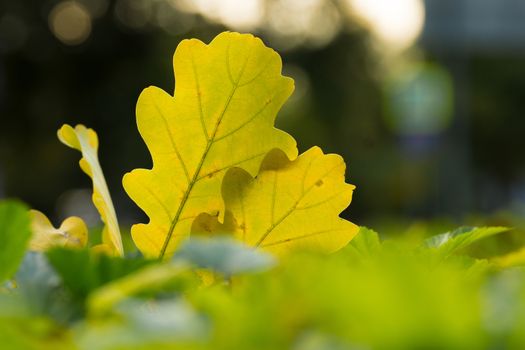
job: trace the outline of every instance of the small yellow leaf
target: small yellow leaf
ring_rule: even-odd
[[[81,152],[82,157],[79,163],[81,168],[93,181],[93,202],[101,216],[101,219],[105,225],[102,235],[103,243],[107,245],[111,250],[112,254],[122,256],[124,254],[119,226],[112,201],[98,158],[98,137],[94,130],[89,129],[82,125],[78,125],[74,128],[66,124],[58,132],[58,137],[62,143]]]
[[[276,114],[293,90],[293,80],[281,75],[282,62],[278,54],[265,46],[261,40],[248,34],[226,32],[218,35],[208,46],[196,39],[182,41],[177,48],[173,60],[176,84],[174,97],[156,87],[150,87],[144,90],[138,100],[136,111],[138,128],[152,156],[153,166],[151,170],[137,169],[125,175],[123,182],[126,192],[149,217],[149,223],[133,225],[131,232],[134,242],[145,256],[170,256],[182,240],[189,235],[193,220],[202,212],[223,214],[220,190],[223,176],[230,167],[240,166],[254,176],[268,151],[274,148],[281,148],[291,160],[297,157],[296,142],[290,135],[273,127]]]
[[[234,236],[250,246],[259,247],[278,255],[282,255],[296,248],[319,250],[325,252],[333,252],[345,246],[357,233],[360,228],[352,223],[339,217],[340,213],[350,204],[355,186],[345,183],[345,163],[340,156],[333,154],[324,155],[320,148],[314,147],[301,155],[294,161],[290,161],[281,150],[272,150],[262,163],[260,171],[256,178],[240,168],[231,168],[224,177],[222,189],[226,210],[225,223],[221,224],[214,215],[202,214],[193,222],[192,233],[224,233],[233,232]]]
[[[516,251],[509,253],[505,255],[496,257],[491,259],[492,263],[501,268],[509,268],[519,266],[525,266],[525,247]]]
[[[31,227],[33,235],[30,244],[30,249],[34,251],[44,251],[50,248],[58,246],[74,248],[81,248],[86,247],[88,235],[88,230],[83,220],[78,217],[70,217],[63,221],[63,222],[59,228],[55,228],[48,219],[42,212],[35,210],[30,210],[31,223]]]
[[[98,254],[111,255],[113,254],[113,250],[111,246],[108,244],[107,244],[101,243],[103,244],[98,244],[92,247],[91,246],[91,251]]]

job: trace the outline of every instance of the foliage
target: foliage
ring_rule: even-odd
[[[523,269],[501,270],[490,262],[459,255],[463,250],[445,256],[422,240],[417,248],[409,248],[394,241],[381,241],[376,232],[364,228],[348,246],[331,255],[302,251],[293,252],[280,260],[276,267],[274,259],[262,252],[223,237],[192,240],[182,246],[170,261],[110,257],[91,250],[56,248],[46,253],[28,253],[13,281],[0,296],[0,339],[15,349],[39,349],[56,346],[73,349],[171,348],[178,349],[346,349],[364,348],[383,349],[438,348],[455,349],[520,348],[525,345],[522,329],[525,325],[525,273]],[[209,268],[218,273],[209,286],[201,286],[202,268]],[[484,235],[478,235],[467,244],[475,244]],[[470,235],[472,230],[458,235]]]
[[[4,201],[0,203],[0,283],[11,276],[15,271],[22,258],[31,235],[29,220],[29,214],[25,206],[17,202]]]
[[[233,33],[222,33],[207,46],[197,40],[185,40],[179,44],[173,59],[176,83],[175,97],[157,88],[151,87],[144,90],[137,103],[137,124],[152,156],[153,166],[152,170],[138,169],[126,174],[123,181],[127,193],[150,217],[149,224],[137,224],[132,227],[132,236],[139,249],[147,256],[171,256],[179,243],[189,235],[193,219],[203,212],[214,213],[222,212],[220,193],[221,182],[226,170],[234,166],[240,166],[252,175],[256,175],[262,160],[271,149],[280,148],[293,160],[297,155],[296,142],[291,136],[272,127],[277,112],[293,90],[293,80],[281,76],[281,61],[278,54],[264,45],[261,40],[252,36]]]
[[[430,248],[435,248],[441,254],[447,256],[468,246],[477,240],[507,231],[508,231],[508,228],[502,227],[487,227],[483,228],[469,227],[462,227],[453,231],[431,237],[425,241],[425,245]]]
[[[277,112],[293,89],[291,80],[282,76],[280,57],[251,35],[224,32],[208,45],[195,40],[182,42],[173,57],[178,87],[173,97],[154,87],[143,91],[137,106],[137,125],[153,157],[153,169],[137,169],[124,176],[125,190],[150,218],[150,223],[133,225],[132,236],[140,252],[124,252],[115,211],[97,158],[98,142],[96,132],[83,126],[63,126],[58,133],[63,143],[82,152],[81,167],[93,180],[93,200],[104,223],[101,245],[89,246],[87,229],[81,218],[67,218],[57,230],[42,213],[27,210],[24,205],[11,201],[0,202],[0,344],[11,349],[317,349],[405,349],[436,348],[456,349],[523,348],[525,344],[525,272],[522,267],[508,269],[504,267],[522,265],[522,251],[493,259],[469,255],[467,248],[508,230],[503,227],[469,227],[434,236],[409,247],[400,240],[382,240],[374,230],[359,227],[339,217],[351,201],[355,186],[344,183],[345,163],[339,155],[325,154],[316,146],[298,156],[294,138],[272,127]]]
[[[33,235],[30,244],[31,250],[38,251],[44,251],[56,246],[80,247],[86,247],[88,236],[88,228],[82,219],[78,217],[69,217],[63,221],[59,228],[55,228],[46,216],[42,212],[35,210],[30,210],[31,220],[31,228]]]
[[[344,183],[344,174],[345,164],[339,155],[326,155],[317,147],[313,147],[291,162],[282,151],[276,150],[269,153],[263,161],[258,176],[254,178],[244,170],[237,168],[230,169],[224,177],[222,189],[226,212],[225,224],[220,224],[217,218],[208,214],[203,214],[194,222],[193,233],[209,232],[213,234],[224,232],[233,232],[234,236],[251,246],[258,247],[279,255],[289,252],[292,248],[311,249],[333,252],[343,247],[354,237],[358,230],[357,226],[338,217],[339,213],[349,205],[355,186]]]
[[[98,136],[92,129],[88,129],[81,125],[79,125],[74,128],[68,125],[64,125],[58,132],[58,136],[61,142],[70,147],[78,150],[82,153],[82,157],[79,163],[81,168],[93,181],[93,202],[100,214],[102,220],[105,224],[102,235],[102,240],[103,244],[96,248],[109,252],[113,254],[122,256],[124,253],[121,239],[120,230],[114,208],[104,176],[98,160]]]

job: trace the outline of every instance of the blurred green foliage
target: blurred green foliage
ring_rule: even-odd
[[[0,283],[11,276],[15,271],[23,256],[27,244],[31,235],[28,210],[26,206],[21,203],[6,201],[0,202]]]
[[[271,257],[227,241],[189,242],[171,262],[148,261],[134,253],[122,259],[105,257],[86,250],[57,249],[44,254],[25,251],[30,229],[25,206],[14,202],[0,203],[0,347],[10,349],[265,349],[321,350],[361,349],[525,349],[525,249],[509,254],[525,244],[523,212],[524,184],[523,147],[521,105],[525,90],[522,52],[452,52],[423,45],[398,63],[376,52],[367,30],[355,21],[320,47],[297,46],[283,53],[284,72],[296,80],[297,92],[278,119],[278,126],[296,135],[302,150],[319,143],[327,151],[343,154],[348,162],[350,180],[359,186],[351,208],[353,220],[376,227],[382,237],[365,228],[347,247],[331,256],[300,252],[273,265]],[[117,209],[128,222],[139,216],[120,188],[121,176],[125,171],[150,162],[134,126],[134,105],[139,92],[149,84],[171,89],[170,56],[182,38],[197,37],[206,42],[225,28],[181,11],[173,13],[182,25],[190,17],[192,25],[172,34],[150,25],[135,30],[118,23],[118,1],[108,1],[107,14],[95,19],[90,39],[76,48],[63,45],[51,35],[47,15],[58,0],[46,2],[0,0],[2,36],[11,22],[26,29],[26,42],[16,50],[0,52],[0,196],[17,194],[36,208],[65,217],[68,205],[66,189],[87,187],[82,174],[69,166],[76,156],[63,150],[52,134],[61,123],[82,120],[101,131],[102,163],[107,172],[110,187],[115,189]],[[455,103],[449,125],[432,137],[400,137],[384,123],[383,89],[396,65],[431,62],[451,74]],[[510,205],[512,210],[485,215],[463,215],[468,211],[487,212]],[[466,225],[492,227],[454,229],[460,219]],[[101,240],[97,227],[90,232],[91,243]],[[126,252],[132,251],[132,242],[125,233]],[[273,38],[264,31],[258,34],[266,40]],[[410,217],[435,219],[413,221]],[[516,228],[506,233],[501,227]]]
[[[355,349],[522,349],[525,345],[525,270],[521,267],[505,268],[494,260],[468,255],[468,248],[483,242],[489,245],[508,234],[505,228],[472,228],[460,229],[410,243],[397,239],[382,240],[374,231],[364,228],[348,246],[329,256],[301,250],[278,263],[262,252],[225,238],[192,239],[169,261],[149,261],[139,257],[112,258],[87,250],[54,249],[45,254],[28,252],[14,277],[4,284],[0,291],[0,343],[8,349],[292,349],[310,350]],[[1,230],[20,218],[13,216],[2,222]],[[7,258],[10,254],[0,249],[1,258]],[[2,207],[16,204],[3,202]]]

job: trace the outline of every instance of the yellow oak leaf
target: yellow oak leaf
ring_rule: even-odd
[[[293,80],[281,75],[282,62],[278,54],[265,46],[261,40],[248,34],[227,32],[219,35],[208,45],[194,39],[182,41],[176,49],[173,60],[176,84],[174,97],[157,87],[150,87],[144,90],[139,98],[136,109],[138,129],[151,154],[153,162],[153,169],[136,169],[124,176],[123,185],[128,194],[149,217],[149,223],[133,225],[131,232],[134,242],[146,257],[159,257],[170,256],[182,240],[189,235],[193,220],[202,212],[223,214],[223,204],[220,195],[221,182],[226,170],[234,166],[241,167],[251,174],[256,174],[265,155],[273,148],[281,148],[291,160],[297,157],[296,142],[290,135],[273,127],[277,112],[293,91]]]
[[[95,131],[82,125],[78,125],[74,128],[66,124],[58,132],[58,137],[62,143],[81,152],[82,157],[79,163],[81,168],[93,181],[93,193],[92,200],[100,215],[105,225],[102,234],[103,245],[106,251],[110,251],[112,255],[124,256],[124,252],[121,237],[120,230],[113,204],[98,158],[98,137]]]
[[[300,248],[325,252],[333,252],[345,246],[357,233],[359,229],[356,225],[338,216],[350,204],[355,186],[345,183],[345,163],[338,154],[324,154],[319,147],[313,147],[291,162],[281,150],[272,150],[263,161],[259,174],[254,178],[241,168],[231,168],[223,179],[222,190],[226,211],[225,223],[220,223],[217,218],[208,214],[202,214],[193,222],[192,234],[210,234],[231,233],[247,245],[261,248],[277,255],[283,255],[294,249]]]
[[[30,210],[32,237],[29,245],[31,250],[36,251],[44,251],[57,246],[76,248],[81,248],[86,247],[88,235],[88,230],[83,220],[78,217],[70,217],[63,221],[59,228],[55,228],[46,216],[42,212],[35,210]]]

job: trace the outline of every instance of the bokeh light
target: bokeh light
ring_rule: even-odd
[[[55,37],[65,44],[70,45],[78,45],[84,42],[89,36],[91,32],[91,15],[85,7],[79,3],[74,1],[65,1],[56,5],[51,11],[48,18],[49,26]]]
[[[435,64],[414,64],[399,70],[388,81],[386,91],[386,102],[387,110],[385,114],[387,122],[394,131],[401,135],[429,135],[441,133],[449,126],[452,113],[452,100],[453,92],[452,79],[446,70]]]
[[[281,50],[291,49],[303,45],[314,47],[320,47],[326,45],[334,39],[342,27],[342,17],[338,8],[333,1],[323,0],[229,0],[166,0],[180,11],[193,14],[198,14],[212,22],[219,23],[233,30],[246,31],[261,31],[267,33],[272,44]]]
[[[245,0],[241,1],[233,0],[196,0],[194,3],[195,9],[206,17],[223,24],[233,29],[242,30],[252,30],[260,24],[264,15],[263,0]]]
[[[525,88],[525,67],[522,63],[525,3],[514,0],[512,6],[504,2],[397,0],[78,0],[24,1],[0,0],[0,195],[19,197],[41,210],[63,215],[56,205],[58,193],[85,186],[85,178],[71,167],[72,155],[62,150],[55,137],[55,129],[63,123],[83,122],[98,130],[104,143],[102,154],[110,187],[114,188],[118,210],[132,222],[141,214],[129,200],[121,186],[122,174],[135,166],[150,161],[133,122],[136,99],[144,87],[153,84],[173,92],[172,53],[181,40],[194,37],[207,43],[218,33],[227,30],[253,33],[282,56],[284,74],[294,78],[296,90],[277,117],[278,127],[296,136],[302,151],[315,144],[327,151],[342,154],[349,164],[349,181],[360,185],[350,214],[367,224],[381,216],[399,212],[412,216],[456,215],[475,210],[485,211],[508,207],[510,202],[524,204],[525,165],[519,147],[525,120],[520,112]],[[30,179],[37,168],[45,187]],[[523,208],[513,204],[514,212],[523,213]],[[27,157],[39,162],[26,162]]]
[[[425,17],[424,5],[421,0],[347,0],[350,10],[369,24],[370,28],[379,40],[383,43],[397,49],[403,49],[409,47],[414,43],[421,33],[423,28]]]
[[[270,33],[275,39],[276,43],[281,49],[292,48],[300,44],[305,44],[308,46],[323,46],[330,42],[337,34],[341,27],[341,17],[336,7],[332,2],[323,0],[275,0],[268,3],[267,27]]]

